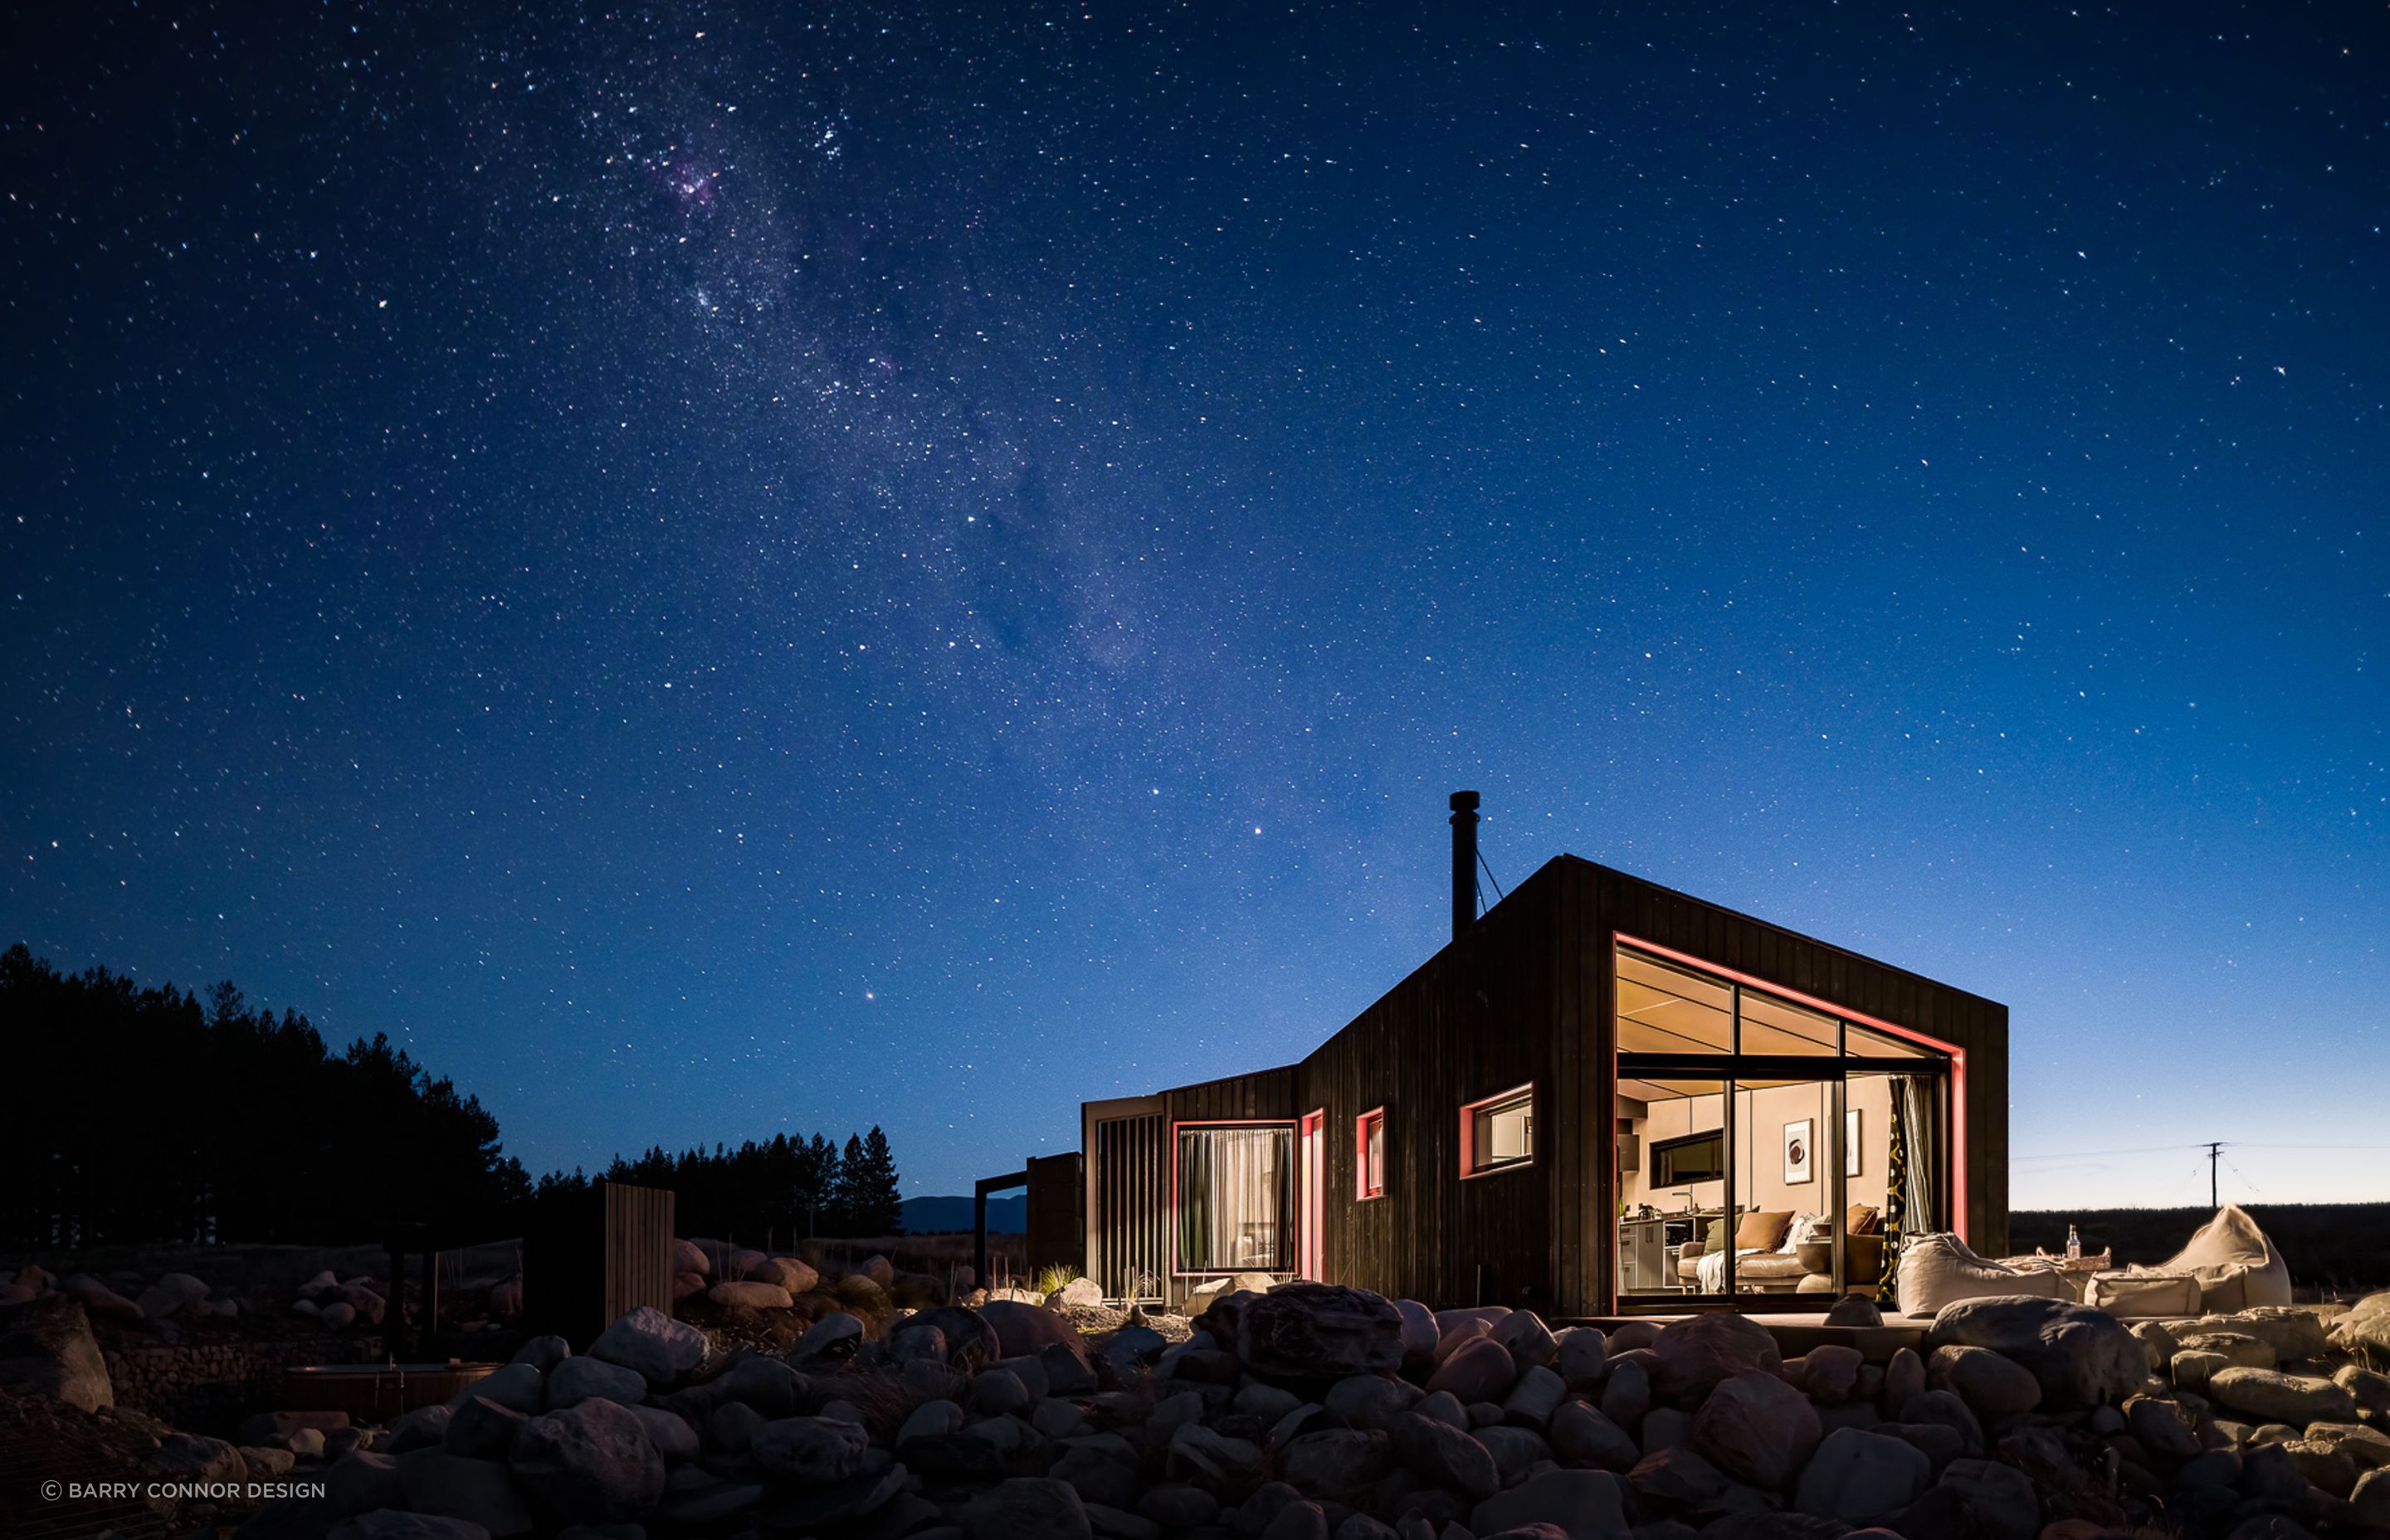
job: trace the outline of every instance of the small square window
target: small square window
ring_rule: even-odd
[[[1356,1121],[1356,1200],[1381,1198],[1385,1192],[1385,1112],[1382,1107],[1361,1115]]]
[[[1534,1097],[1531,1084],[1464,1107],[1461,1110],[1462,1174],[1474,1175],[1531,1163],[1534,1152]]]

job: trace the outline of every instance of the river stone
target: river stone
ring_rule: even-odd
[[[1872,1299],[1861,1294],[1846,1294],[1829,1310],[1823,1318],[1824,1324],[1831,1326],[1859,1328],[1879,1328],[1884,1324],[1882,1310]]]
[[[1509,1350],[1490,1336],[1479,1336],[1456,1350],[1438,1367],[1426,1383],[1429,1392],[1449,1392],[1466,1405],[1481,1402],[1499,1402],[1517,1380],[1517,1365]]]
[[[1381,1375],[1355,1375],[1339,1380],[1329,1388],[1323,1399],[1326,1412],[1347,1426],[1363,1429],[1382,1428],[1394,1414],[1412,1408],[1422,1396],[1420,1390],[1407,1381]]]
[[[1850,1399],[1856,1388],[1865,1361],[1858,1349],[1841,1343],[1823,1343],[1811,1349],[1802,1359],[1801,1387],[1811,1398],[1825,1405],[1839,1405]]]
[[[1912,1349],[1905,1346],[1895,1351],[1885,1366],[1881,1394],[1883,1406],[1896,1413],[1911,1398],[1928,1389],[1926,1372],[1921,1356]]]
[[[2304,1427],[2310,1422],[2349,1422],[2357,1420],[2357,1407],[2347,1390],[2321,1377],[2297,1376],[2268,1369],[2235,1367],[2217,1370],[2210,1377],[2205,1393],[2214,1401],[2234,1410],[2265,1419]]]
[[[2227,1366],[2272,1369],[2279,1367],[2280,1355],[2272,1344],[2256,1337],[2238,1331],[2200,1329],[2180,1334],[2177,1338],[2177,1351],[2199,1352],[2222,1356],[2227,1362]]]
[[[1979,1459],[1960,1459],[1950,1464],[1938,1483],[1891,1521],[1889,1527],[1914,1540],[1923,1537],[1963,1536],[1968,1540],[2035,1540],[2042,1529],[2039,1502],[2030,1479],[2012,1468]]]
[[[1433,1367],[1440,1333],[1433,1313],[1418,1301],[1399,1300],[1394,1303],[1402,1321],[1403,1371],[1408,1373],[1423,1372]]]
[[[516,1478],[545,1511],[571,1521],[603,1522],[635,1518],[653,1508],[664,1490],[665,1464],[637,1417],[625,1405],[595,1398],[529,1420],[519,1432],[509,1463]]]
[[[1557,1372],[1547,1367],[1532,1365],[1523,1370],[1501,1405],[1505,1420],[1515,1425],[1541,1430],[1547,1427],[1553,1413],[1567,1398],[1567,1384]]]
[[[1761,1324],[1737,1313],[1720,1312],[1694,1315],[1666,1324],[1660,1329],[1651,1347],[1655,1359],[1651,1380],[1651,1392],[1664,1402],[1688,1409],[1699,1407],[1717,1385],[1739,1373],[1754,1371],[1779,1376],[1782,1357],[1773,1336]]]
[[[854,1422],[827,1415],[776,1419],[754,1431],[750,1443],[750,1455],[757,1467],[767,1473],[803,1482],[818,1484],[842,1481],[860,1469],[869,1442],[867,1429]]]
[[[1510,1352],[1522,1373],[1531,1367],[1550,1367],[1558,1355],[1558,1341],[1547,1325],[1536,1312],[1523,1309],[1513,1311],[1494,1324],[1490,1336]]]
[[[1648,1374],[1639,1359],[1623,1358],[1613,1362],[1601,1394],[1600,1408],[1603,1415],[1619,1427],[1631,1430],[1638,1426],[1651,1406],[1651,1393]]]
[[[1857,1526],[1886,1520],[1918,1499],[1934,1481],[1933,1464],[1924,1453],[1905,1440],[1846,1427],[1827,1434],[1799,1478],[1793,1506],[1802,1512],[1835,1519]]]
[[[491,1532],[482,1525],[466,1519],[386,1508],[359,1514],[338,1522],[326,1534],[326,1540],[492,1540]]]
[[[2354,1356],[2369,1357],[2376,1363],[2390,1364],[2390,1290],[2361,1298],[2332,1323],[2327,1335],[2332,1346]]]
[[[1957,1393],[1984,1422],[1994,1422],[2032,1410],[2041,1400],[2041,1386],[2034,1375],[2021,1365],[1991,1349],[1961,1346],[1935,1347],[1927,1364],[1929,1385]]]
[[[1393,1469],[1393,1456],[1386,1433],[1355,1429],[1330,1429],[1299,1435],[1274,1453],[1276,1475],[1310,1496],[1333,1498],[1347,1503],[1357,1501]]]
[[[1780,1491],[1790,1486],[1818,1444],[1822,1433],[1816,1410],[1803,1394],[1772,1371],[1746,1370],[1734,1375],[1715,1387],[1692,1419],[1690,1444],[1720,1470],[1768,1491]]]
[[[669,1316],[650,1305],[643,1304],[617,1318],[591,1343],[587,1355],[636,1371],[651,1386],[663,1386],[686,1377],[704,1361],[708,1340],[700,1328]]]
[[[528,1419],[523,1412],[477,1394],[453,1408],[442,1442],[449,1453],[479,1459],[503,1460],[510,1452],[520,1429]]]
[[[1566,1540],[1625,1540],[1629,1533],[1624,1515],[1624,1487],[1618,1477],[1606,1472],[1580,1470],[1554,1470],[1530,1477],[1515,1487],[1480,1502],[1470,1515],[1471,1527],[1481,1536],[1530,1532],[1530,1526],[1548,1526]]]
[[[2390,1469],[2374,1469],[2360,1477],[2350,1495],[2351,1516],[2357,1522],[2390,1530]]]
[[[1732,1484],[1728,1478],[1689,1445],[1659,1448],[1644,1456],[1626,1474],[1626,1483],[1644,1499],[1690,1508],[1707,1504],[1724,1495]]]
[[[2120,1321],[2097,1309],[2059,1300],[2027,1296],[2003,1296],[1954,1302],[1939,1311],[1926,1339],[1929,1347],[1965,1346],[1987,1348],[2019,1363],[2040,1383],[2043,1405],[2052,1411],[2073,1410],[2120,1400],[2139,1387],[2147,1364],[2141,1345]]]
[[[2172,1461],[2188,1460],[2202,1453],[2198,1433],[2177,1403],[2152,1396],[2138,1396],[2128,1399],[2124,1410],[2128,1432],[2149,1452]]]
[[[1220,1486],[1234,1487],[1247,1483],[1262,1468],[1263,1455],[1258,1445],[1250,1441],[1227,1435],[1196,1421],[1179,1425],[1169,1438],[1166,1465],[1173,1472],[1192,1472]]]
[[[1597,1468],[1617,1472],[1629,1470],[1641,1456],[1634,1441],[1612,1420],[1586,1402],[1573,1399],[1562,1404],[1554,1413],[1548,1427],[1548,1436],[1559,1463],[1569,1468]]]
[[[548,1409],[560,1410],[596,1398],[629,1405],[645,1400],[648,1385],[643,1376],[634,1370],[583,1354],[565,1360],[546,1379]]]
[[[1607,1372],[1608,1343],[1604,1335],[1597,1327],[1582,1326],[1565,1328],[1558,1334],[1558,1355],[1554,1366],[1572,1389],[1585,1390],[1600,1381]]]
[[[2353,1364],[2341,1367],[2332,1376],[2333,1382],[2348,1392],[2360,1410],[2390,1415],[2390,1376]],[[2390,1353],[2384,1353],[2384,1361],[2390,1362]]]
[[[1501,1488],[1497,1468],[1490,1450],[1469,1433],[1413,1412],[1401,1414],[1392,1420],[1387,1431],[1394,1455],[1412,1471],[1476,1499],[1489,1497]]]
[[[1058,1344],[1084,1360],[1087,1352],[1086,1341],[1070,1319],[1041,1305],[1014,1302],[992,1302],[976,1312],[946,1306],[925,1314],[935,1317],[958,1356],[964,1346],[948,1322],[956,1315],[982,1319],[994,1334],[996,1351],[982,1361],[992,1362],[1000,1358],[1033,1357]]]

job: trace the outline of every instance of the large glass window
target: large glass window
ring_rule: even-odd
[[[1876,1290],[1899,1234],[1947,1226],[1949,1057],[1905,1034],[1848,1020],[1820,1002],[1786,996],[1752,982],[1622,947],[1617,951],[1617,1278],[1620,1299],[1769,1294],[1771,1310]]]
[[[1295,1267],[1294,1131],[1291,1124],[1181,1125],[1176,1135],[1178,1268],[1182,1273],[1285,1272]]]
[[[1462,1110],[1465,1174],[1474,1175],[1531,1162],[1534,1151],[1534,1100],[1532,1087],[1521,1087],[1485,1100],[1467,1105]]]

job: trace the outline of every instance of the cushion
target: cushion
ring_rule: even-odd
[[[2195,1275],[2202,1286],[2202,1310],[2208,1314],[2231,1314],[2257,1305],[2288,1305],[2293,1302],[2286,1263],[2251,1215],[2237,1205],[2226,1205],[2192,1237],[2182,1251],[2150,1272]]]
[[[2203,1290],[2197,1276],[2134,1268],[2118,1271],[2104,1271],[2092,1275],[2084,1286],[2083,1302],[2112,1315],[2127,1318],[2196,1316],[2203,1310]]]
[[[1733,1237],[1736,1249],[1772,1252],[1780,1249],[1792,1217],[1792,1211],[1754,1211],[1743,1214]]]
[[[1847,1209],[1845,1218],[1845,1235],[1862,1235],[1882,1233],[1882,1216],[1880,1210],[1872,1206],[1854,1204]]]
[[[1909,1237],[1898,1260],[1896,1280],[1897,1308],[1906,1315],[1933,1315],[1947,1304],[1960,1300],[2020,1295],[2075,1300],[2074,1290],[2055,1265],[2014,1268],[1979,1257],[1954,1234],[1930,1233]]]
[[[1782,1250],[1791,1251],[1804,1244],[1831,1240],[1831,1224],[1821,1215],[1806,1212],[1796,1213],[1792,1218],[1781,1245]]]

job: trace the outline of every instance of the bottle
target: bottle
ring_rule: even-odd
[[[2082,1254],[2082,1246],[2075,1226],[2070,1224],[2069,1232],[2066,1244],[2066,1257],[2070,1260],[2079,1260]]]

